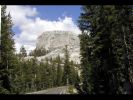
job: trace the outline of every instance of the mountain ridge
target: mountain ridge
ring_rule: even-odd
[[[80,52],[79,39],[78,35],[72,32],[68,31],[45,31],[47,32],[43,32],[37,39],[36,44],[36,49],[45,49],[49,51],[49,53],[47,53],[47,54],[43,56],[37,57],[38,61],[43,61],[47,58],[48,59],[52,58],[56,58],[59,55],[63,60],[64,56],[64,50],[66,45],[67,45],[69,54],[70,56],[70,61],[74,61],[75,63],[80,64]]]

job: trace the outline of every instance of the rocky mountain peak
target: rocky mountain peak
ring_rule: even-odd
[[[38,57],[39,60],[45,59],[46,57],[49,58],[54,58],[58,56],[59,54],[63,59],[64,55],[64,49],[66,44],[68,46],[68,50],[70,55],[70,60],[72,60],[77,63],[79,63],[80,59],[79,61],[79,51],[80,53],[79,44],[79,39],[78,35],[75,34],[75,33],[67,31],[49,31],[42,33],[38,38],[36,44],[36,49],[42,49],[44,48],[50,52],[48,54],[44,56]]]

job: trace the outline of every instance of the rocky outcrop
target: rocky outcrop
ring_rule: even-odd
[[[68,47],[69,54],[70,56],[70,60],[73,60],[74,62],[79,64],[80,62],[80,55],[79,57],[80,50],[79,43],[79,39],[77,35],[71,32],[67,31],[50,31],[46,32],[42,33],[43,34],[39,36],[36,43],[36,49],[42,49],[44,48],[50,52],[44,56],[38,57],[39,62],[40,61],[45,59],[46,58],[54,58],[58,56],[59,54],[62,59],[64,58],[64,49],[66,44]]]

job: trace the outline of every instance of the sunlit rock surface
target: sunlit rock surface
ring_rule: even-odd
[[[64,58],[64,49],[66,44],[68,47],[69,54],[70,56],[70,60],[73,60],[74,62],[79,64],[80,62],[80,55],[79,57],[80,50],[79,43],[79,39],[78,35],[77,35],[74,33],[67,31],[47,31],[49,32],[45,32],[40,35],[37,40],[36,44],[36,48],[38,49],[42,49],[44,48],[50,52],[44,56],[37,57],[37,58],[40,62],[41,60],[45,60],[45,58],[54,58],[58,56],[59,54],[62,59]]]

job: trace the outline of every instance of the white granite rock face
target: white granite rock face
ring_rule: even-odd
[[[58,56],[59,54],[63,60],[64,56],[64,49],[66,44],[68,46],[68,50],[70,55],[70,60],[72,60],[77,63],[79,64],[80,62],[80,55],[79,57],[80,53],[79,55],[80,52],[79,39],[77,35],[71,32],[65,31],[47,31],[49,32],[45,32],[40,36],[38,38],[36,44],[36,48],[39,49],[45,48],[45,49],[50,51],[47,55],[39,57],[38,58],[39,62],[40,61],[46,58],[46,57],[49,58],[54,58]]]

